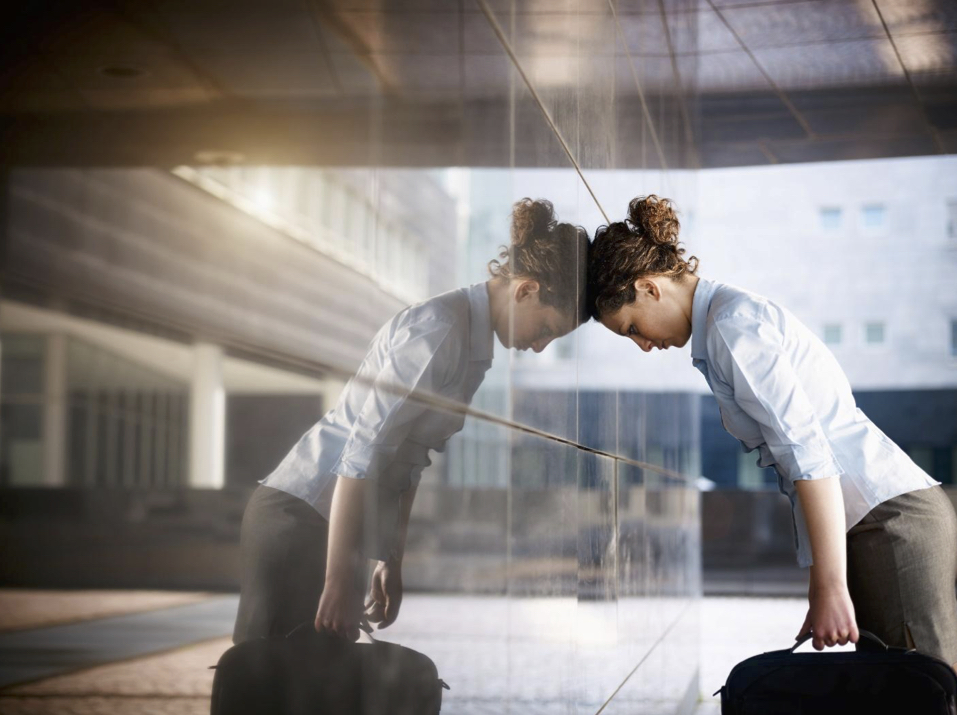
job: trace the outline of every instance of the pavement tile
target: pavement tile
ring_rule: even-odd
[[[40,697],[28,697],[20,698],[0,696],[0,711],[5,715],[209,715],[210,702],[208,698],[178,698],[174,699],[107,697],[102,696],[77,698],[65,697],[44,698]]]
[[[196,592],[96,590],[92,591],[40,590],[31,589],[0,588],[0,632],[37,628],[165,608],[199,602],[211,598],[212,594]]]
[[[208,667],[216,664],[221,654],[232,645],[231,638],[224,637],[157,655],[143,657],[88,669],[35,682],[8,688],[2,691],[3,696],[15,695],[22,696],[34,695],[74,697],[106,696],[172,698],[208,698],[211,691],[214,671]]]
[[[122,661],[176,649],[186,645],[224,636],[232,632],[238,597],[227,595],[175,607],[56,626],[0,634],[0,686],[14,685],[52,677],[98,665]]]

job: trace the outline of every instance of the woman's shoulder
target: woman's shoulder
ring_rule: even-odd
[[[399,323],[406,325],[411,325],[423,322],[435,322],[453,325],[468,322],[469,312],[469,301],[467,288],[457,288],[408,306],[395,316]]]
[[[456,289],[407,306],[394,315],[380,331],[380,339],[384,339],[392,346],[419,338],[438,343],[459,342],[455,339],[459,334],[466,335],[468,328],[468,297],[466,289]]]
[[[708,322],[712,324],[734,319],[766,321],[775,311],[776,307],[774,303],[767,298],[734,285],[719,283],[715,288],[708,314]]]
[[[719,284],[715,290],[707,318],[706,344],[709,355],[725,354],[757,344],[780,346],[788,329],[785,311],[771,300],[763,296],[729,284]]]

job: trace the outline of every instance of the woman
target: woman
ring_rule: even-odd
[[[698,277],[696,257],[686,258],[678,240],[679,223],[670,201],[652,195],[631,201],[627,220],[597,230],[589,266],[589,310],[605,327],[634,341],[645,352],[685,346],[690,339],[692,364],[702,372],[717,401],[725,429],[742,442],[746,451],[759,450],[759,466],[776,468],[780,488],[791,500],[798,563],[810,567],[809,611],[797,638],[810,631],[815,649],[858,641],[859,627],[875,633],[890,645],[914,647],[957,666],[957,518],[946,493],[856,407],[849,383],[834,357],[818,338],[786,310],[771,301],[738,288]]]
[[[400,311],[378,331],[358,372],[346,385],[335,407],[307,432],[253,494],[245,510],[241,531],[241,594],[233,641],[285,634],[302,622],[314,621],[314,627],[356,641],[362,616],[366,556],[377,560],[365,615],[382,629],[396,620],[402,596],[401,567],[410,512],[421,471],[430,464],[429,450],[442,450],[449,437],[463,427],[464,414],[428,406],[428,396],[467,406],[492,362],[494,335],[505,348],[540,351],[587,320],[584,297],[589,238],[584,229],[557,221],[549,201],[524,199],[512,208],[511,245],[489,264],[490,280],[449,292]]]

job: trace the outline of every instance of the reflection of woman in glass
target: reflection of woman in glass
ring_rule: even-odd
[[[241,532],[241,594],[233,641],[287,633],[300,623],[314,619],[316,628],[356,640],[362,615],[366,556],[378,559],[365,613],[383,628],[396,619],[402,596],[401,566],[410,511],[421,472],[430,463],[429,450],[442,450],[449,437],[463,426],[464,415],[428,407],[410,395],[432,395],[467,406],[491,365],[494,335],[507,348],[543,350],[551,340],[569,333],[587,319],[584,291],[589,241],[585,230],[556,220],[550,202],[524,199],[513,206],[510,246],[489,266],[490,280],[443,294],[402,310],[378,331],[356,375],[347,383],[335,407],[310,429],[255,491],[245,510]]]
[[[769,300],[725,284],[698,278],[696,257],[686,258],[678,240],[679,223],[669,201],[650,196],[631,201],[627,220],[597,229],[589,266],[589,310],[606,328],[634,341],[645,352],[683,346],[690,340],[693,365],[702,372],[718,403],[724,427],[749,450],[759,449],[759,466],[776,468],[780,488],[791,501],[799,565],[810,566],[809,612],[798,636],[811,632],[815,649],[858,641],[858,627],[869,630],[892,645],[913,647],[954,664],[957,660],[957,603],[954,586],[957,575],[957,518],[945,492],[857,408],[845,374],[824,344],[788,311]]]

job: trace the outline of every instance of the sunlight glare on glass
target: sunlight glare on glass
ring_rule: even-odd
[[[268,189],[257,189],[252,193],[251,198],[257,208],[263,211],[271,211],[274,207],[274,200]]]

